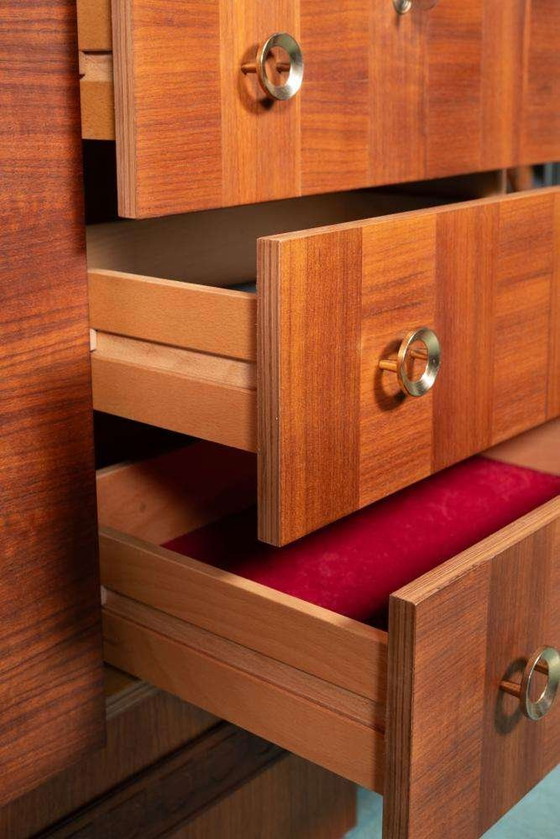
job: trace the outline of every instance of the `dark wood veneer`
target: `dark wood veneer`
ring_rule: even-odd
[[[9,801],[75,760],[82,752],[102,744],[104,716],[99,625],[100,608],[96,549],[96,524],[81,171],[75,4],[70,0],[4,0],[0,10],[0,229],[1,233],[0,290],[0,804]]]

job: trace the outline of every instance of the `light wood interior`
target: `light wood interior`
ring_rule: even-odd
[[[255,461],[253,455],[198,442],[189,447],[143,463],[123,464],[98,472],[101,574],[105,590],[105,656],[111,664],[126,670],[374,790],[383,791],[384,767],[384,738],[388,633],[157,546],[163,542],[253,503],[255,491]],[[538,466],[544,456],[552,463],[560,448],[560,421],[555,421],[487,454],[511,462]]]
[[[92,363],[94,408],[106,412],[249,451],[257,451],[256,357],[257,307],[254,285],[256,274],[256,240],[263,235],[370,217],[442,202],[433,197],[386,194],[370,190],[274,202],[261,206],[239,207],[150,220],[93,225],[88,228],[88,266],[91,327],[94,331]]]
[[[453,197],[436,197],[426,185],[426,194],[411,195],[370,190],[360,190],[191,213],[154,219],[129,221],[92,225],[87,228],[88,270],[109,270],[203,285],[225,287],[254,282],[256,277],[256,240],[260,237],[374,217],[453,202]],[[489,179],[495,187],[496,181],[493,172]]]

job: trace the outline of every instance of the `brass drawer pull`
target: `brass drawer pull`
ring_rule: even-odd
[[[403,15],[409,12],[413,7],[422,10],[428,10],[434,7],[440,0],[393,0],[394,7],[398,14]]]
[[[416,397],[424,396],[433,386],[439,373],[441,361],[441,351],[439,339],[434,331],[427,327],[420,327],[406,334],[400,345],[396,359],[382,359],[379,363],[380,369],[396,373],[400,388],[405,394]],[[410,379],[406,371],[408,358],[417,358],[426,360],[425,368],[420,378],[416,380]],[[418,342],[424,343],[424,348],[416,349],[413,345]]]
[[[518,698],[523,714],[531,720],[536,721],[544,717],[550,710],[554,702],[560,682],[560,652],[554,648],[545,646],[537,650],[527,661],[520,684],[504,681],[499,685],[502,690]],[[535,671],[544,673],[548,676],[546,685],[538,699],[534,701],[530,698],[531,685]]]
[[[251,73],[256,73],[260,85],[264,92],[271,98],[279,100],[287,100],[293,97],[300,89],[303,81],[304,65],[302,51],[297,41],[287,33],[275,33],[267,39],[257,52],[256,61],[242,65],[242,72],[246,74]],[[280,47],[288,54],[289,62],[278,62],[275,69],[279,72],[288,72],[288,77],[284,84],[274,85],[268,76],[266,63],[271,51],[274,47]]]

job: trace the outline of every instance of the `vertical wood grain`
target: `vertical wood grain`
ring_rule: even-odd
[[[6,803],[102,743],[104,725],[92,425],[79,123],[76,10],[70,0],[8,0],[0,9],[0,53],[4,62],[0,90],[0,139],[2,266],[0,273],[0,359],[2,374],[0,469],[2,575],[0,585],[0,764],[2,768],[0,803]]]
[[[525,25],[526,46],[523,65],[524,81],[523,119],[521,123],[521,163],[534,163],[554,161],[560,159],[560,111],[558,104],[560,97],[560,52],[558,45],[560,38],[560,5],[542,0],[530,0]]]
[[[336,3],[319,0],[300,0],[301,16],[300,29],[305,61],[304,87],[301,97],[301,192],[305,193],[354,188],[368,183],[370,151],[368,126],[371,118],[370,109],[372,101],[367,57],[371,41],[369,21],[373,11],[371,0],[340,0]]]
[[[262,394],[258,429],[259,471],[259,501],[264,501],[270,493],[278,500],[276,510],[264,502],[271,515],[259,517],[260,538],[279,544],[286,543],[355,509],[358,504],[359,416],[360,371],[357,350],[360,339],[361,300],[361,230],[355,229],[291,239],[287,247],[277,248],[275,241],[260,241],[261,254],[266,247],[268,258],[263,259],[259,290],[258,378]]]
[[[494,286],[497,260],[496,244],[499,204],[491,203],[442,213],[437,216],[436,329],[442,345],[442,363],[441,372],[433,392],[432,471],[443,468],[489,446],[492,441],[492,427],[494,352],[493,328],[494,318]]]
[[[498,683],[509,674],[517,682],[527,658],[540,646],[560,644],[560,624],[556,606],[559,593],[560,567],[558,550],[560,531],[560,501],[556,499],[391,596],[389,643],[389,674],[387,718],[387,767],[384,808],[384,829],[392,839],[413,836],[417,839],[439,839],[451,835],[459,839],[477,839],[557,763],[560,740],[560,708],[556,707],[536,725],[521,715],[517,699],[501,692]]]
[[[392,225],[375,225],[363,228],[361,382],[360,453],[360,505],[368,504],[369,500],[390,493],[405,484],[425,476],[431,469],[433,410],[433,394],[423,399],[406,399],[400,390],[395,376],[385,374],[379,368],[379,360],[394,355],[406,329],[404,322],[412,327],[433,324],[435,314],[436,218],[428,213],[417,219],[406,218],[396,219]]]
[[[259,283],[259,434],[261,539],[274,542],[289,541],[558,414],[558,189],[550,189],[485,199],[263,239],[260,244],[262,259]],[[379,360],[395,356],[404,335],[423,325],[435,330],[441,340],[441,369],[432,391],[418,399],[401,393],[394,373],[379,370]]]
[[[482,40],[485,0],[462,0],[458,3],[441,2],[430,11],[426,42],[424,46],[427,69],[427,82],[425,90],[423,128],[426,134],[426,177],[434,177],[466,171],[475,171],[481,168],[481,152],[483,139],[481,135],[482,87]]]
[[[212,0],[116,0],[113,4],[113,30],[115,57],[115,91],[117,111],[117,139],[120,212],[123,216],[148,215],[155,216],[178,211],[177,196],[189,193],[189,210],[218,205],[222,202],[222,189],[219,4]]]
[[[499,232],[494,244],[499,257],[495,269],[494,328],[493,355],[494,375],[492,399],[492,442],[497,443],[504,439],[545,421],[547,408],[547,386],[554,373],[549,367],[550,335],[558,330],[560,324],[551,322],[550,302],[554,263],[554,239],[560,237],[560,231],[554,231],[554,210],[557,193],[534,194],[520,202],[503,202],[499,207]]]
[[[298,96],[288,101],[273,101],[261,90],[256,74],[245,75],[239,71],[244,63],[254,61],[258,46],[275,32],[288,32],[299,41],[299,0],[277,0],[272,4],[264,4],[256,0],[219,0],[220,18],[221,114],[222,123],[221,136],[223,171],[222,205],[272,200],[300,194],[300,100]]]
[[[481,131],[484,142],[481,161],[483,168],[492,169],[496,160],[500,167],[513,167],[520,158],[521,151],[519,126],[524,119],[524,80],[523,65],[526,48],[527,33],[526,18],[528,5],[526,0],[512,0],[507,3],[484,3],[484,14],[482,36],[481,71]]]
[[[560,288],[560,232],[560,195],[556,194],[555,198],[553,228],[554,232],[553,247],[553,272],[551,285],[550,312],[550,340],[548,390],[547,403],[547,418],[552,418],[560,414]]]
[[[425,121],[425,97],[428,83],[426,61],[426,34],[430,18],[416,9],[404,16],[389,13],[382,0],[378,0],[373,9],[369,55],[371,88],[370,159],[372,182],[377,183],[425,178],[426,144]]]
[[[560,12],[551,0],[512,0],[506,4],[472,0],[439,3],[429,11],[414,7],[408,15],[398,16],[389,0],[296,0],[264,4],[255,0],[168,0],[115,0],[113,13],[118,162],[122,215],[142,217],[268,200],[299,195],[424,179],[546,161],[560,157],[560,134],[556,104],[560,95],[560,61],[557,48]],[[243,75],[241,65],[255,58],[257,46],[275,31],[288,31],[300,41],[305,61],[304,85],[291,101],[266,100],[254,75]]]

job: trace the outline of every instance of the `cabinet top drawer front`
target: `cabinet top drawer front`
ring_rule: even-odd
[[[260,537],[275,544],[284,544],[464,458],[560,414],[559,247],[560,191],[553,189],[430,209],[259,240],[258,342],[258,424]],[[422,326],[439,338],[441,366],[432,387],[419,398],[405,393],[394,367],[412,362],[412,352],[403,360],[403,339]],[[418,355],[426,354],[426,347],[417,342]]]
[[[153,0],[113,0],[114,83],[120,208],[122,216],[144,217],[480,171],[559,158],[558,101],[560,82],[560,61],[551,32],[560,21],[558,4],[547,4],[546,11],[534,0],[525,16],[520,3],[441,2],[428,11],[415,6],[409,15],[398,16],[391,0],[329,4],[314,0],[263,2],[256,0],[160,3]],[[85,73],[82,88],[86,137],[96,138],[113,136],[109,112],[113,85],[109,62],[106,79]],[[303,56],[303,84],[290,99],[271,98],[255,71],[260,49],[274,33],[288,33],[297,45],[289,53],[277,52],[265,69],[269,81],[297,89],[299,83],[298,44]],[[82,44],[102,42],[82,14]]]

